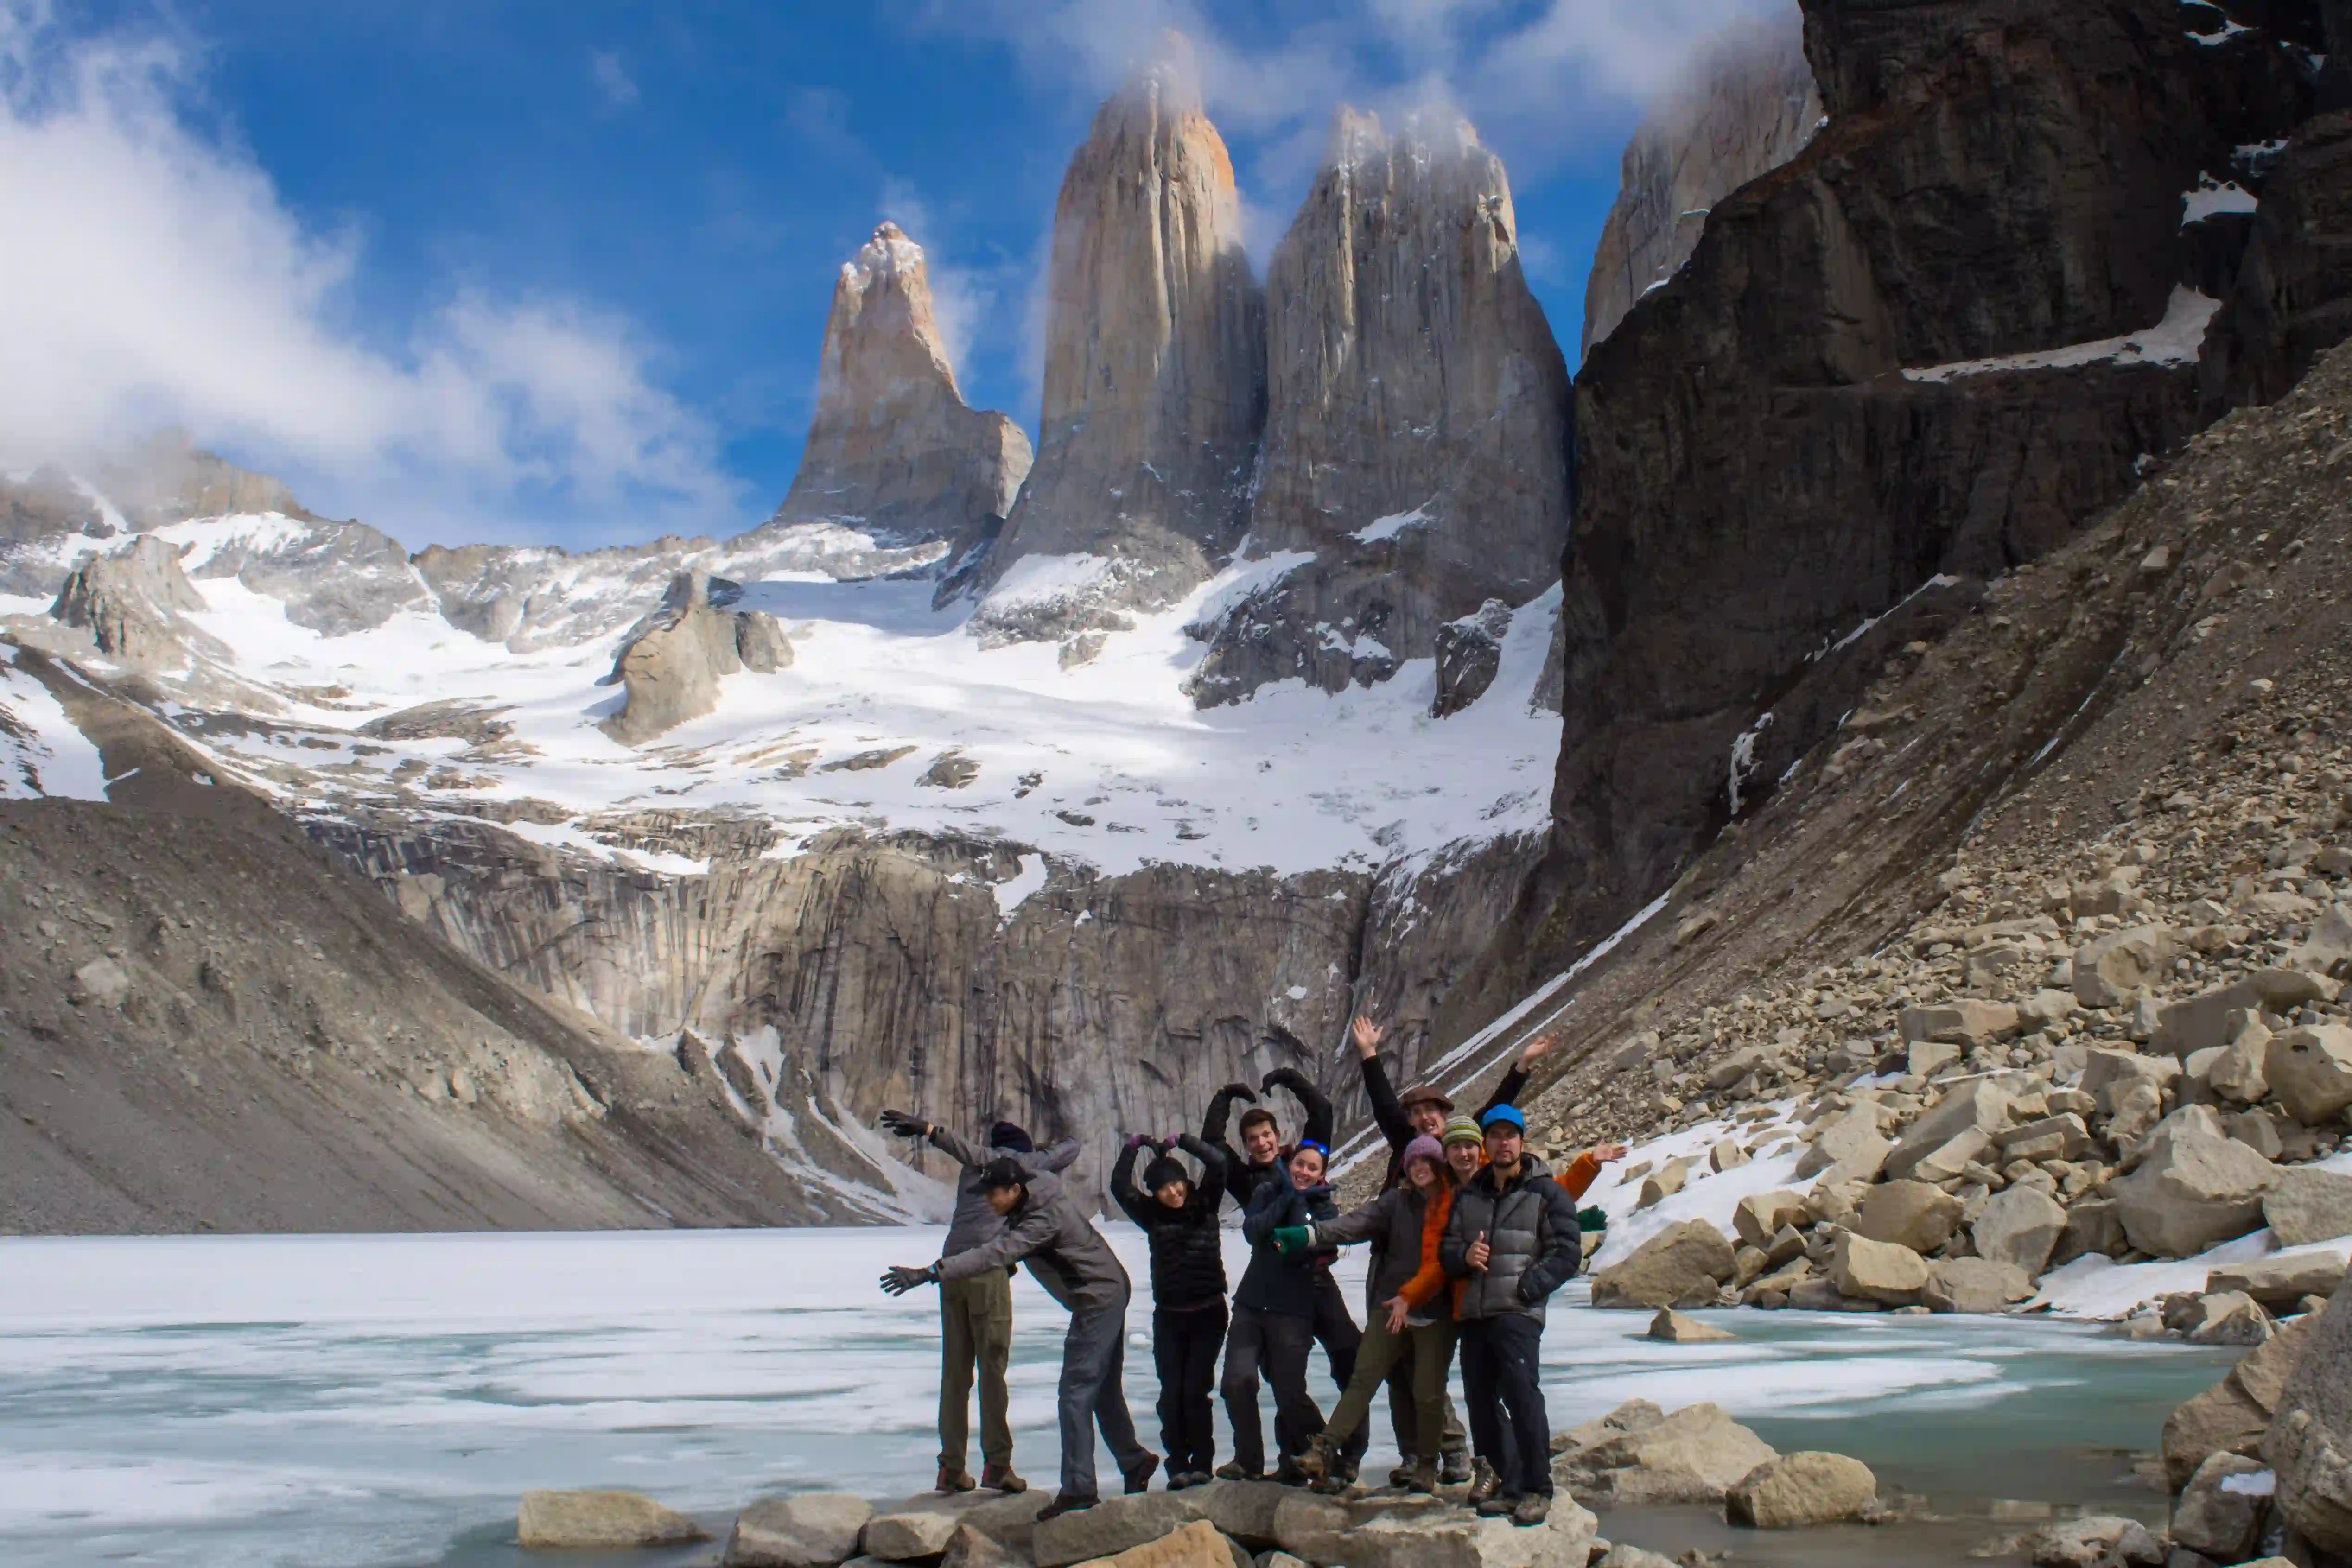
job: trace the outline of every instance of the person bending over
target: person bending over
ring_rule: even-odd
[[[1381,1241],[1370,1281],[1372,1309],[1355,1371],[1330,1420],[1300,1463],[1320,1490],[1339,1490],[1336,1469],[1341,1444],[1365,1423],[1375,1390],[1410,1346],[1412,1373],[1412,1437],[1401,1451],[1407,1460],[1397,1484],[1416,1492],[1433,1493],[1439,1485],[1448,1405],[1446,1387],[1456,1336],[1449,1286],[1438,1259],[1454,1196],[1453,1177],[1438,1140],[1420,1135],[1405,1150],[1406,1182],[1349,1215],[1276,1233],[1277,1245],[1294,1248]]]
[[[1463,1282],[1456,1304],[1465,1393],[1474,1443],[1496,1471],[1496,1490],[1476,1504],[1481,1515],[1508,1515],[1517,1525],[1538,1525],[1548,1515],[1552,1492],[1549,1420],[1540,1382],[1539,1351],[1547,1301],[1580,1267],[1582,1249],[1573,1198],[1540,1160],[1526,1153],[1524,1118],[1507,1104],[1488,1110],[1484,1122],[1486,1164],[1455,1197],[1440,1251],[1446,1274]]]
[[[1218,1209],[1225,1185],[1226,1156],[1213,1145],[1187,1134],[1168,1142],[1130,1134],[1113,1169],[1111,1197],[1149,1239],[1153,1301],[1153,1348],[1160,1391],[1158,1406],[1171,1491],[1205,1484],[1213,1478],[1215,1438],[1212,1394],[1229,1319]],[[1202,1164],[1199,1182],[1168,1151],[1178,1146]],[[1136,1163],[1146,1148],[1154,1155],[1144,1166],[1140,1192],[1132,1185]]]
[[[1313,1143],[1301,1143],[1284,1162],[1284,1181],[1260,1184],[1253,1193],[1243,1228],[1252,1249],[1249,1264],[1235,1292],[1221,1388],[1234,1436],[1235,1460],[1217,1474],[1232,1479],[1260,1479],[1265,1458],[1257,1400],[1260,1374],[1272,1385],[1276,1400],[1276,1441],[1280,1461],[1276,1479],[1295,1485],[1308,1479],[1297,1460],[1324,1426],[1320,1410],[1307,1389],[1308,1349],[1313,1337],[1317,1265],[1328,1266],[1331,1249],[1281,1250],[1276,1232],[1337,1217],[1336,1207],[1324,1179],[1327,1153]]]
[[[1212,1101],[1204,1119],[1202,1139],[1225,1148],[1229,1157],[1227,1186],[1237,1208],[1246,1215],[1254,1194],[1266,1186],[1287,1186],[1288,1180],[1278,1121],[1271,1109],[1255,1103],[1239,1118],[1243,1147],[1237,1152],[1223,1141],[1227,1115],[1234,1102],[1258,1098],[1245,1084],[1236,1082],[1221,1089]],[[1330,1251],[1318,1251],[1312,1270],[1312,1336],[1323,1350],[1333,1384],[1344,1388],[1351,1377],[1362,1333],[1349,1311],[1345,1292],[1329,1275]],[[1286,1089],[1299,1101],[1303,1111],[1300,1145],[1313,1145],[1328,1152],[1332,1144],[1336,1114],[1328,1099],[1295,1069],[1276,1069],[1265,1074],[1260,1090]],[[1368,1444],[1368,1433],[1359,1432],[1343,1459],[1350,1480]],[[1226,1469],[1239,1474],[1237,1464]]]
[[[1006,1378],[1013,1319],[1009,1270],[996,1270],[941,1286],[942,1365],[939,1416],[940,1445],[936,1488],[942,1493],[970,1491],[976,1486],[1013,1492],[1024,1490],[1027,1483],[1013,1469]],[[942,1251],[950,1257],[994,1238],[1003,1225],[981,1187],[983,1170],[997,1158],[1011,1158],[1030,1174],[1059,1173],[1074,1162],[1080,1149],[1076,1139],[1065,1138],[1039,1153],[1025,1130],[1008,1121],[995,1123],[982,1148],[943,1127],[903,1112],[886,1110],[880,1119],[885,1128],[899,1135],[925,1140],[958,1164],[952,1217]],[[966,1470],[970,1402],[977,1372],[983,1467],[978,1484]]]
[[[1053,1176],[1031,1173],[1013,1157],[992,1160],[980,1178],[987,1202],[1003,1223],[994,1239],[923,1267],[892,1267],[880,1280],[886,1292],[900,1296],[924,1284],[945,1284],[1005,1270],[1025,1260],[1037,1281],[1071,1312],[1057,1392],[1062,1482],[1055,1499],[1036,1516],[1041,1520],[1091,1507],[1097,1501],[1095,1433],[1097,1427],[1117,1458],[1129,1495],[1146,1490],[1160,1459],[1138,1442],[1121,1385],[1125,1333],[1124,1320],[1131,1291],[1129,1278],[1108,1243]]]

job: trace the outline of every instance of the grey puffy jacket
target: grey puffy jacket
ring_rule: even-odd
[[[1024,1198],[1003,1220],[1003,1229],[992,1240],[940,1259],[937,1270],[941,1281],[969,1279],[1026,1260],[1035,1280],[1073,1313],[1125,1310],[1131,1291],[1129,1278],[1107,1240],[1070,1198],[1057,1177],[1038,1174],[1026,1183]]]
[[[1539,1158],[1525,1156],[1517,1178],[1502,1187],[1493,1166],[1485,1168],[1455,1196],[1439,1258],[1447,1275],[1465,1281],[1455,1315],[1465,1322],[1517,1313],[1543,1321],[1547,1299],[1575,1274],[1581,1262],[1581,1242],[1574,1202]],[[1490,1248],[1489,1266],[1482,1272],[1473,1272],[1467,1260],[1468,1249],[1483,1232]]]

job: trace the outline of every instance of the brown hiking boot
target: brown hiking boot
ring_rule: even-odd
[[[1006,1493],[1021,1493],[1027,1490],[1028,1482],[1014,1472],[1009,1464],[989,1464],[984,1467],[979,1486],[985,1490],[992,1490]]]
[[[1493,1498],[1500,1488],[1500,1479],[1491,1466],[1483,1458],[1474,1458],[1471,1468],[1471,1477],[1465,1502],[1474,1507]]]
[[[1423,1458],[1400,1468],[1392,1473],[1391,1484],[1408,1492],[1428,1495],[1435,1492],[1441,1483],[1441,1471],[1437,1459]]]
[[[1335,1454],[1327,1436],[1318,1434],[1311,1439],[1308,1447],[1297,1458],[1297,1468],[1310,1483],[1319,1483],[1330,1477],[1334,1469]]]
[[[1521,1497],[1512,1510],[1509,1516],[1513,1524],[1519,1527],[1531,1527],[1542,1524],[1547,1520],[1551,1499],[1549,1493],[1528,1492]]]
[[[974,1490],[977,1484],[961,1464],[942,1464],[939,1469],[934,1490],[943,1494],[950,1494],[969,1492]]]

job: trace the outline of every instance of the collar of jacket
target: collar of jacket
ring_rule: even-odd
[[[1538,1179],[1547,1179],[1549,1175],[1549,1168],[1538,1156],[1528,1154],[1522,1156],[1518,1176],[1507,1187],[1501,1184],[1496,1168],[1491,1162],[1483,1166],[1474,1180],[1474,1184],[1490,1191],[1500,1193],[1517,1190]]]

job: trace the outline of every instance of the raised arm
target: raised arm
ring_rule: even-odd
[[[1519,1107],[1520,1098],[1529,1082],[1533,1066],[1552,1050],[1556,1042],[1555,1037],[1549,1033],[1537,1036],[1527,1043],[1499,1082],[1478,1117],[1483,1124],[1486,1113],[1503,1103]]]
[[[1416,1135],[1381,1059],[1375,1054],[1363,1057],[1361,1061],[1362,1079],[1375,1124],[1384,1138],[1393,1149],[1401,1150]]]
[[[928,1124],[927,1139],[933,1146],[965,1167],[976,1169],[982,1168],[993,1158],[992,1152],[974,1145],[950,1130],[937,1124]]]
[[[1305,1075],[1295,1069],[1285,1068],[1272,1071],[1265,1075],[1261,1087],[1264,1092],[1277,1087],[1287,1089],[1301,1103],[1304,1113],[1303,1138],[1320,1144],[1328,1150],[1332,1145],[1335,1118],[1330,1102]]]
[[[1212,1098],[1204,1114],[1201,1136],[1202,1140],[1225,1149],[1230,1156],[1234,1153],[1227,1139],[1227,1126],[1233,1103],[1237,1100],[1246,1100],[1255,1103],[1257,1097],[1246,1083],[1234,1082],[1222,1087]]]
[[[1066,1137],[1023,1159],[1024,1166],[1034,1173],[1058,1174],[1074,1163],[1081,1150],[1081,1144],[1074,1137]]]
[[[1203,1171],[1197,1187],[1213,1207],[1226,1192],[1232,1162],[1226,1152],[1207,1141],[1186,1134],[1179,1134],[1176,1145],[1201,1163]]]
[[[1147,1225],[1148,1206],[1139,1197],[1132,1183],[1134,1168],[1145,1141],[1139,1135],[1129,1135],[1125,1141],[1113,1168],[1109,1186],[1110,1195],[1129,1218],[1139,1227]]]

